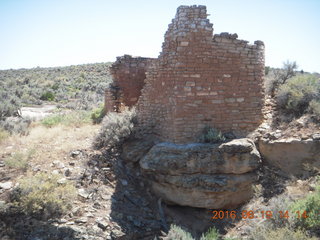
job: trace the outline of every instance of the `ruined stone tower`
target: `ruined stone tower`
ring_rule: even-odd
[[[224,33],[213,35],[212,25],[207,18],[206,6],[180,6],[166,33],[160,56],[156,59],[144,59],[143,70],[145,73],[145,80],[143,73],[138,76],[140,84],[132,83],[138,88],[134,91],[136,96],[141,90],[141,96],[136,104],[139,124],[146,132],[158,136],[161,140],[179,143],[185,143],[197,141],[199,135],[205,126],[210,126],[225,132],[232,132],[238,136],[244,136],[256,128],[262,121],[263,86],[264,68],[264,43],[258,40],[252,45],[245,41],[237,39],[237,34]],[[127,102],[129,98],[134,99],[130,95],[130,91],[126,88],[128,79],[133,80],[137,77],[123,79],[119,77],[123,71],[130,73],[133,59],[131,57],[130,62],[119,59],[113,66],[113,74],[117,82],[117,86],[124,89],[123,102]]]

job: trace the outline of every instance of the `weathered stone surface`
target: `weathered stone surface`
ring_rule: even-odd
[[[161,143],[154,146],[145,156],[140,162],[140,166],[146,171],[153,171],[160,174],[169,174],[173,175],[180,174],[193,174],[197,173],[210,174],[217,174],[221,173],[232,174],[240,174],[252,171],[257,168],[259,164],[260,156],[253,142],[248,139],[238,139],[221,145],[217,144],[203,144],[199,143],[182,145],[178,145],[170,143]]]
[[[153,182],[152,185],[154,192],[156,192],[158,196],[170,203],[176,204],[184,206],[190,206],[195,207],[212,209],[231,208],[238,206],[243,203],[247,201],[252,197],[252,193],[251,182],[247,185],[242,186],[240,181],[236,191],[216,192],[212,191],[203,191],[202,189],[192,188],[184,188],[175,186],[170,184],[166,184],[155,182]],[[239,180],[236,181],[239,182]]]
[[[302,175],[306,173],[314,168],[320,169],[320,140],[303,140],[292,138],[277,140],[274,141],[262,140],[259,141],[259,149],[262,156],[265,162],[273,166],[280,168],[281,170],[289,175],[293,175],[297,176]]]
[[[133,141],[125,142],[122,147],[123,152],[122,152],[121,156],[125,161],[136,162],[140,160],[151,148],[154,144],[154,143],[152,140],[148,141],[150,140],[143,141],[145,140],[135,140]]]
[[[217,209],[222,208],[235,207],[251,198],[252,191],[251,186],[252,182],[256,180],[256,175],[253,171],[259,166],[260,160],[260,156],[253,142],[248,139],[236,139],[224,144],[194,144],[178,145],[170,143],[160,143],[155,145],[151,149],[139,163],[144,173],[150,181],[155,194],[170,203],[186,206]]]

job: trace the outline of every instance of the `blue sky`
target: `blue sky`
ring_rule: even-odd
[[[216,33],[224,32],[237,33],[240,39],[248,40],[252,43],[256,40],[264,40],[266,47],[266,66],[281,67],[283,62],[287,60],[296,61],[300,69],[311,72],[320,71],[320,0],[270,0],[266,1],[258,0],[207,0],[192,1],[186,0],[163,0],[159,1],[145,0],[117,0],[17,0],[0,0],[0,69],[63,66],[87,63],[114,61],[116,57],[125,54],[130,54],[136,56],[157,57],[161,49],[164,34],[179,5],[206,5],[210,20]]]

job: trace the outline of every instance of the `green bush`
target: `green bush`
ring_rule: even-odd
[[[202,135],[200,136],[199,141],[205,143],[215,143],[224,142],[226,139],[224,135],[219,131],[209,126],[206,126],[203,131]]]
[[[76,196],[76,188],[70,183],[59,184],[58,180],[62,178],[62,176],[56,175],[50,175],[43,173],[39,173],[33,176],[31,175],[26,176],[19,180],[19,187],[14,192],[12,196],[13,204],[23,213],[37,217],[46,218],[51,217],[55,217],[65,213],[72,207],[72,203]]]
[[[41,124],[42,124],[47,127],[52,127],[57,125],[63,122],[64,118],[64,115],[62,114],[53,114],[55,115],[50,115],[41,120]]]
[[[40,100],[49,101],[54,101],[55,97],[54,93],[50,91],[47,91],[41,95]]]
[[[206,233],[202,234],[202,235],[200,239],[201,240],[215,240],[219,239],[219,234],[216,228],[213,227],[209,229]]]
[[[94,124],[96,124],[101,123],[103,118],[105,115],[105,110],[103,105],[100,106],[100,107],[93,110],[92,109],[91,118]]]
[[[132,134],[134,126],[135,110],[128,110],[124,112],[120,113],[116,113],[112,112],[109,113],[104,117],[100,131],[94,140],[93,144],[96,149],[103,148],[101,147],[106,147],[110,148],[122,142]]]
[[[288,80],[285,84],[281,85],[276,95],[276,99],[279,107],[289,113],[293,113],[294,115],[298,117],[306,113],[313,113],[317,114],[319,110],[320,98],[320,79],[313,75],[307,74],[299,75],[292,78]],[[310,105],[311,101],[313,103]]]
[[[291,213],[295,215],[294,221],[295,219],[295,223],[298,227],[302,227],[306,229],[314,229],[319,228],[320,224],[320,213],[319,215],[320,207],[320,187],[319,182],[315,192],[310,194],[305,198],[297,201],[291,205],[291,211],[293,212]],[[306,219],[303,215],[303,214],[305,210],[308,217]],[[301,218],[298,218],[297,211],[299,211],[300,217]]]

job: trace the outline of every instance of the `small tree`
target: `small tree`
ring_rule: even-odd
[[[267,91],[268,92],[272,95],[270,96],[274,96],[280,85],[286,84],[287,80],[296,75],[296,73],[298,66],[295,61],[291,62],[288,59],[287,61],[283,63],[283,67],[280,69],[276,69],[273,71],[274,77],[269,80],[270,82]]]

